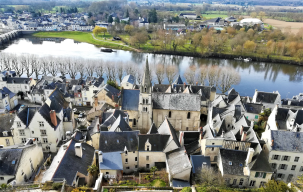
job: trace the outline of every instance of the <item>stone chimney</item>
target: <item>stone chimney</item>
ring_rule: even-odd
[[[52,124],[56,127],[57,125],[57,121],[56,112],[53,110],[50,111],[50,116]]]
[[[75,146],[75,155],[78,157],[82,158],[82,144],[80,143],[76,143]]]
[[[254,155],[254,149],[253,148],[249,148],[246,161],[246,165],[249,165],[247,164],[251,163],[253,155]]]
[[[102,151],[99,151],[98,155],[99,157],[99,163],[103,163],[103,155]]]

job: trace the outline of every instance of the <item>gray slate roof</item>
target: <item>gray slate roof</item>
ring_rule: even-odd
[[[7,77],[7,83],[11,84],[15,83],[13,84],[29,84],[29,83],[31,80],[31,78],[16,77]]]
[[[66,150],[65,154],[61,161],[59,166],[58,166],[56,171],[53,176],[53,178],[65,178],[68,185],[72,185],[72,183],[78,171],[79,172],[83,174],[87,176],[88,172],[87,170],[88,166],[92,165],[95,149],[91,146],[85,143],[82,143],[82,158],[75,156],[75,144],[80,142],[76,141],[78,140],[72,139],[70,143],[70,144]]]
[[[125,131],[132,131],[132,130],[129,125],[125,122],[124,118],[119,115],[119,116],[116,120],[112,125],[109,130],[110,132],[114,132],[118,131],[119,128],[120,130],[120,131],[124,132]]]
[[[8,88],[4,87],[1,89],[0,90],[0,99],[5,98],[7,93],[8,96],[9,98],[10,99],[16,95],[15,93],[11,92]]]
[[[151,145],[151,147],[150,151],[160,151],[162,152],[167,144],[168,141],[170,136],[168,135],[150,134],[146,134],[148,135],[139,135],[139,151],[145,151],[145,144],[147,141],[148,140]]]
[[[174,84],[183,84],[183,82],[179,74],[177,78],[173,83]]]
[[[244,106],[246,110],[248,113],[259,114],[261,113],[263,106],[262,104],[250,103],[245,103]]]
[[[23,149],[15,149],[9,148],[11,149],[7,149],[3,148],[5,149],[0,149],[0,175],[15,175],[16,171],[17,171],[18,165],[22,155]]]
[[[134,151],[138,150],[138,137],[139,131],[119,132],[107,132],[101,131],[100,133],[99,146],[99,150],[103,152],[111,152],[124,151],[125,147],[126,147],[128,151]]]
[[[122,95],[122,110],[129,110],[138,111],[139,101],[140,90],[132,90],[124,89]]]
[[[303,152],[303,132],[296,132],[286,131],[272,130],[271,133],[271,138],[273,141],[272,151],[273,150],[279,151],[296,152]]]
[[[149,134],[158,134],[158,132],[157,128],[153,122],[148,132],[146,133]]]
[[[256,157],[256,160],[252,162],[253,166],[252,164],[251,170],[255,171],[266,172],[273,172],[273,171],[269,163],[268,164],[268,160],[264,151],[262,150],[260,154]]]
[[[132,75],[128,75],[124,77],[122,81],[122,83],[128,83],[126,82],[133,84],[135,83],[135,77]]]
[[[172,93],[174,94],[157,93],[153,93],[152,95],[153,109],[159,109],[174,110],[193,111],[200,111],[200,105],[201,107],[200,100],[200,95],[186,94],[178,94]]]
[[[12,126],[14,122],[15,116],[17,115],[11,114],[2,114],[4,115],[0,115],[0,137],[3,136],[3,131],[7,131],[9,136],[13,136],[11,134],[11,129],[10,129]]]
[[[244,171],[243,170],[245,165],[245,161],[247,157],[247,153],[249,152],[235,150],[221,149],[220,148],[220,152],[223,168],[223,170],[224,174],[235,175],[244,175]],[[232,163],[232,165],[229,165],[230,160]]]
[[[192,164],[192,172],[194,173],[198,173],[200,172],[202,168],[202,164],[206,166],[210,166],[209,167],[211,166],[210,159],[210,157],[209,156],[199,155],[191,155],[190,158],[190,160]],[[205,163],[207,164],[204,164]]]
[[[121,152],[110,152],[106,153],[102,153],[103,157],[103,162],[101,163],[99,163],[99,169],[102,170],[123,170],[123,166],[122,161]]]
[[[256,102],[269,103],[274,103],[278,95],[277,93],[262,92],[258,92],[257,95]]]
[[[17,115],[20,119],[24,125],[26,125],[27,128],[30,123],[35,113],[38,109],[39,108],[33,107],[28,107],[24,108],[21,112],[20,111]]]

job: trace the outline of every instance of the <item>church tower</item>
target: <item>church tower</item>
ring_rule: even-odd
[[[152,102],[151,98],[152,88],[151,79],[148,61],[148,59],[147,57],[146,62],[145,71],[143,77],[142,82],[140,86],[140,90],[138,114],[138,127],[139,129],[148,131],[151,125],[152,119]]]

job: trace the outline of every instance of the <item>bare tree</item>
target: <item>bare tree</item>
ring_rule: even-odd
[[[170,85],[172,84],[174,79],[177,74],[178,70],[176,66],[172,65],[168,65],[170,66],[166,66],[165,71],[166,71],[166,75]]]
[[[233,85],[239,84],[241,80],[241,77],[237,71],[230,67],[224,67],[219,70],[219,74],[218,86],[217,86],[219,90],[223,93],[227,92],[232,86]]]
[[[35,75],[36,79],[38,79],[38,77],[41,73],[42,64],[40,59],[37,58],[33,61],[32,66],[32,70]]]
[[[125,71],[127,75],[131,75],[136,76],[136,67],[134,63],[129,63],[125,65]]]
[[[208,69],[207,79],[209,86],[215,86],[216,88],[218,81],[218,67],[216,66],[210,66]]]
[[[76,67],[77,65],[77,69],[80,75],[80,79],[84,79],[86,74],[86,71],[84,69],[84,60],[82,59],[77,59],[76,62],[77,62]]]
[[[190,66],[189,69],[188,67],[184,74],[184,78],[185,77],[188,84],[194,84],[196,75],[196,66],[192,65],[194,66]]]
[[[24,68],[21,62],[17,56],[12,54],[11,56],[10,54],[10,66],[15,70],[16,74],[16,75],[20,77],[24,72]]]
[[[163,64],[157,64],[156,67],[155,72],[157,79],[158,83],[161,84],[162,84],[162,83],[165,78],[165,68]]]
[[[1,56],[1,61],[3,68],[4,69],[10,71],[12,68],[13,67],[9,64],[11,64],[9,60],[10,56],[10,55],[6,53],[2,53]]]
[[[65,62],[67,66],[67,72],[69,75],[71,79],[75,79],[78,72],[78,69],[76,60],[68,57],[69,58],[65,58]]]
[[[104,62],[102,60],[98,60],[97,63],[96,68],[96,72],[99,77],[103,77],[104,72],[105,74],[105,69]]]
[[[86,63],[85,68],[86,72],[88,75],[88,76],[92,77],[95,71],[96,66],[95,65],[95,61],[93,60],[86,60]]]
[[[42,75],[46,76],[48,73],[48,62],[47,58],[43,58],[45,57],[41,58],[40,58],[41,72]]]
[[[196,178],[196,182],[200,184],[203,184],[209,186],[218,187],[222,186],[221,187],[225,186],[225,181],[223,177],[220,173],[220,172],[214,170],[212,167],[208,166],[204,167],[203,165],[203,167],[198,174]]]
[[[48,57],[48,66],[47,64],[48,73],[55,77],[59,71],[57,64],[57,63],[53,57]]]
[[[144,73],[144,69],[143,71],[142,68],[141,69],[137,69],[136,72],[136,76],[135,74],[136,79],[139,84],[142,84],[143,77]]]
[[[31,54],[25,54],[27,55],[22,55],[21,58],[21,62],[24,67],[25,71],[25,72],[27,76],[28,77],[32,76],[33,72],[33,62],[36,62],[37,58],[35,55]]]
[[[124,63],[120,62],[119,61],[116,65],[116,69],[118,80],[119,78],[120,86],[121,84],[124,73]]]
[[[55,59],[55,60],[57,63],[58,69],[59,67],[59,71],[61,75],[62,76],[64,76],[62,77],[66,76],[67,73],[68,75],[68,64],[67,66],[65,61],[67,60],[64,58],[59,58],[61,57]]]
[[[203,86],[205,85],[205,81],[207,77],[208,71],[208,70],[207,66],[203,65],[201,66],[200,67],[198,73],[198,79],[199,83]]]

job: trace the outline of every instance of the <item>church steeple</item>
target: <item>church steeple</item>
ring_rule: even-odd
[[[146,61],[146,65],[145,70],[142,81],[141,88],[141,92],[144,93],[151,93],[151,82],[150,73],[148,61],[148,57],[147,55]]]

